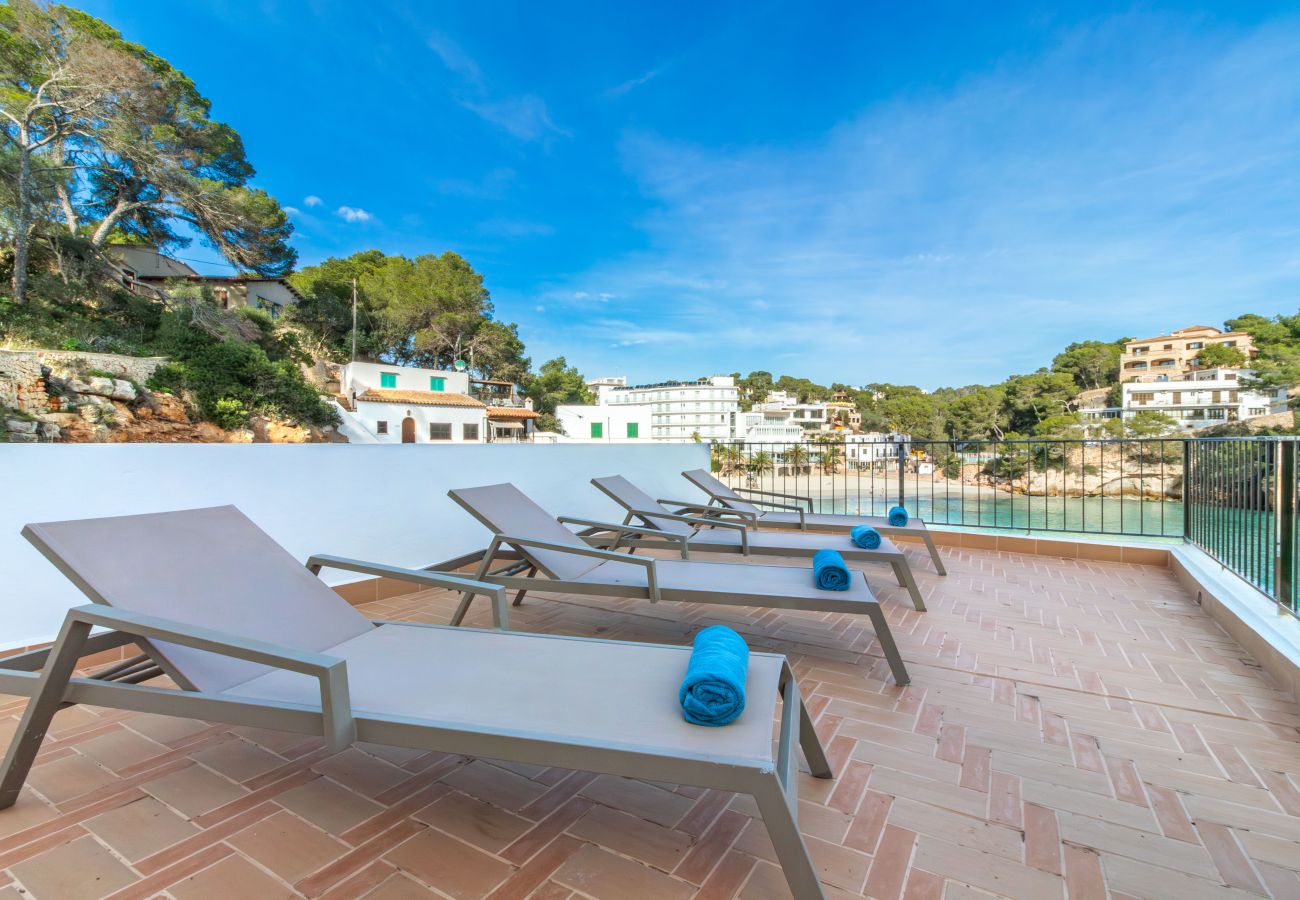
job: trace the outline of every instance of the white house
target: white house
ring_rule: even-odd
[[[470,395],[470,379],[465,372],[416,368],[369,362],[354,362],[342,367],[340,378],[341,391],[348,402],[347,413],[380,443],[485,442],[488,438],[487,405]]]
[[[832,430],[833,425],[830,404],[825,402],[800,403],[797,397],[785,391],[771,391],[763,402],[754,405],[754,410],[766,413],[784,413],[789,421],[805,432],[818,432]]]
[[[564,432],[564,436],[571,441],[616,443],[639,442],[649,442],[652,438],[651,410],[648,406],[624,404],[620,405],[562,405],[557,407],[556,416]]]
[[[739,413],[737,419],[737,438],[746,443],[797,443],[804,439],[804,429],[793,421],[793,410],[781,409],[756,409]]]
[[[874,463],[896,461],[898,457],[898,445],[902,443],[905,456],[911,454],[911,440],[909,435],[893,432],[887,433],[870,432],[861,434],[843,434],[846,460],[850,469],[869,467]]]
[[[1121,415],[1127,419],[1147,410],[1160,412],[1176,420],[1183,429],[1191,430],[1236,421],[1243,421],[1269,414],[1278,400],[1275,396],[1242,388],[1239,381],[1254,375],[1250,369],[1214,368],[1193,370],[1175,380],[1144,382],[1131,381],[1123,383]]]
[[[687,442],[698,440],[705,442],[734,440],[737,431],[738,393],[733,376],[714,376],[694,382],[668,382],[656,384],[632,386],[612,384],[616,379],[601,379],[606,383],[601,389],[599,405],[621,408],[632,406],[646,406],[650,412],[651,438],[662,441]]]

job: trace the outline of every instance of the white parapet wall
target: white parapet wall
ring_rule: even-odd
[[[486,547],[488,532],[446,496],[451,488],[511,482],[553,514],[622,521],[617,507],[588,482],[592,477],[622,473],[658,497],[697,496],[679,473],[709,464],[707,444],[298,445],[142,444],[0,445],[0,650],[52,641],[67,609],[89,601],[19,534],[25,523],[141,513],[234,503],[300,560],[322,552],[416,568]],[[322,572],[332,585],[347,582],[357,576]]]

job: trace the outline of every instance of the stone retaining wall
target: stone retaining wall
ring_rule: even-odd
[[[48,399],[42,374],[42,363],[33,352],[0,351],[0,406],[33,414],[42,413],[48,411]]]
[[[100,370],[119,378],[129,379],[139,384],[146,382],[160,366],[170,361],[165,357],[134,357],[115,354],[42,349],[27,351],[0,351],[0,357],[9,354],[30,354],[35,356],[41,364],[56,369],[83,370]]]

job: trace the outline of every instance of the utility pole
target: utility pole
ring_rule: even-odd
[[[357,280],[354,276],[352,280],[352,324],[351,347],[351,362],[356,362],[357,328]]]

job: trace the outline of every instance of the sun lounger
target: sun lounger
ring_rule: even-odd
[[[509,483],[448,491],[450,497],[494,533],[474,579],[519,590],[516,606],[527,590],[685,602],[739,605],[868,615],[897,684],[908,684],[908,675],[883,612],[861,572],[856,570],[849,591],[823,591],[815,587],[811,567],[760,565],[741,566],[684,559],[659,559],[594,548]],[[503,546],[514,549],[523,559],[496,570]],[[565,519],[568,523],[584,527],[620,528],[616,525],[581,519]],[[452,623],[458,622],[467,610],[473,595],[466,593]],[[635,527],[636,533],[649,534],[649,528]]]
[[[95,603],[70,609],[54,647],[0,660],[0,692],[31,697],[0,771],[0,808],[13,806],[56,709],[77,703],[319,735],[335,750],[356,741],[589,771],[750,794],[755,798],[794,896],[817,899],[824,895],[796,824],[797,739],[816,777],[831,777],[831,770],[784,656],[753,652],[746,682],[748,706],[741,718],[726,727],[704,728],[685,723],[677,698],[691,648],[368,620],[314,576],[323,565],[491,596],[499,625],[506,624],[505,589],[439,573],[398,569],[318,555],[304,567],[232,506],[169,513],[29,525],[23,534]],[[79,657],[128,644],[141,646],[143,654],[84,678],[73,676]],[[166,673],[178,688],[141,684]],[[782,701],[778,738],[772,740],[778,695]]]
[[[670,507],[699,512],[707,517],[723,510],[731,516],[740,515],[755,528],[767,527],[822,532],[847,532],[857,525],[869,524],[885,536],[918,536],[926,545],[939,575],[947,575],[946,570],[928,529],[923,521],[913,516],[904,527],[891,525],[885,516],[814,513],[812,499],[801,495],[744,488],[732,488],[704,469],[683,471],[682,475],[711,499],[706,506],[665,500]]]
[[[829,547],[836,550],[849,562],[884,562],[892,567],[899,584],[906,587],[917,611],[925,611],[925,605],[905,554],[889,539],[883,538],[878,549],[857,548],[847,537],[832,537],[776,531],[749,530],[742,522],[710,520],[670,510],[621,475],[593,478],[594,485],[626,511],[622,526],[640,524],[650,529],[647,533],[593,529],[588,541],[614,550],[622,546],[640,549],[666,549],[679,551],[683,558],[689,558],[690,551],[758,556],[811,558],[818,550]]]

